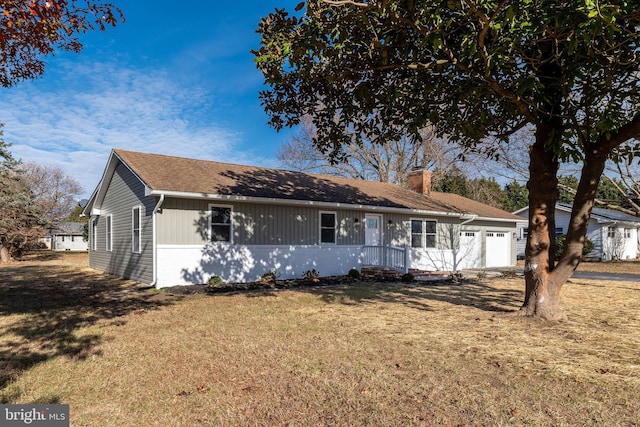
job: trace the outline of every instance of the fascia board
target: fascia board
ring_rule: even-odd
[[[520,219],[508,219],[504,218],[486,217],[475,217],[471,223],[472,225],[473,221],[485,221],[502,222],[515,223],[527,221],[524,218]]]
[[[118,163],[123,164],[145,187],[145,193],[148,188],[147,184],[143,181],[135,171],[131,169],[127,163],[119,157],[113,149],[99,183],[82,213],[86,213],[88,207],[91,206],[90,213],[92,215],[100,215],[101,207],[108,187],[115,172]]]
[[[404,208],[400,208],[353,204],[314,201],[271,198],[263,198],[248,196],[222,195],[218,194],[198,193],[156,190],[151,190],[145,195],[152,196],[156,196],[165,195],[165,197],[189,199],[195,199],[212,200],[232,202],[243,202],[261,204],[281,205],[315,207],[327,209],[345,209],[364,210],[376,212],[396,213],[405,214],[409,213],[443,217],[466,218],[470,215],[463,213],[445,212]]]

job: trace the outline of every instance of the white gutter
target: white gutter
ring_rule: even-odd
[[[325,208],[325,209],[336,208],[373,211],[375,212],[398,213],[405,214],[409,211],[415,213],[433,216],[440,216],[460,218],[468,218],[469,214],[415,209],[395,207],[386,207],[356,204],[347,204],[331,202],[324,202],[303,200],[272,198],[266,198],[247,196],[226,195],[170,191],[154,190],[147,188],[145,192],[146,196],[163,196],[176,198],[212,200],[230,202],[234,201],[261,204],[278,205],[301,206]],[[514,221],[512,220],[502,220],[505,221]]]
[[[165,195],[161,194],[158,202],[155,206],[152,213],[152,238],[153,274],[153,280],[151,286],[155,287],[157,283],[157,235],[156,214],[160,209],[165,199]]]

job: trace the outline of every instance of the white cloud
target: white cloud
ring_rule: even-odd
[[[215,111],[216,99],[204,89],[179,80],[164,72],[121,68],[114,64],[79,65],[70,62],[61,67],[65,72],[49,73],[60,80],[51,85],[51,75],[47,75],[47,85],[36,82],[26,82],[10,89],[3,89],[3,96],[0,100],[0,122],[4,123],[4,140],[13,143],[12,152],[16,158],[59,167],[79,181],[85,190],[84,197],[90,195],[99,180],[111,149],[117,148],[239,163],[248,163],[250,154],[235,149],[242,139],[241,131],[224,124],[217,124],[211,117]]]

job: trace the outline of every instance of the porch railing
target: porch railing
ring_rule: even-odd
[[[409,270],[409,248],[397,247],[389,245],[383,246],[362,246],[362,258],[364,266],[370,266],[379,267],[396,270],[406,274]]]

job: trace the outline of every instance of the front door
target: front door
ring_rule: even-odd
[[[381,233],[381,215],[365,214],[365,222],[366,226],[365,233],[365,246],[382,246]]]

